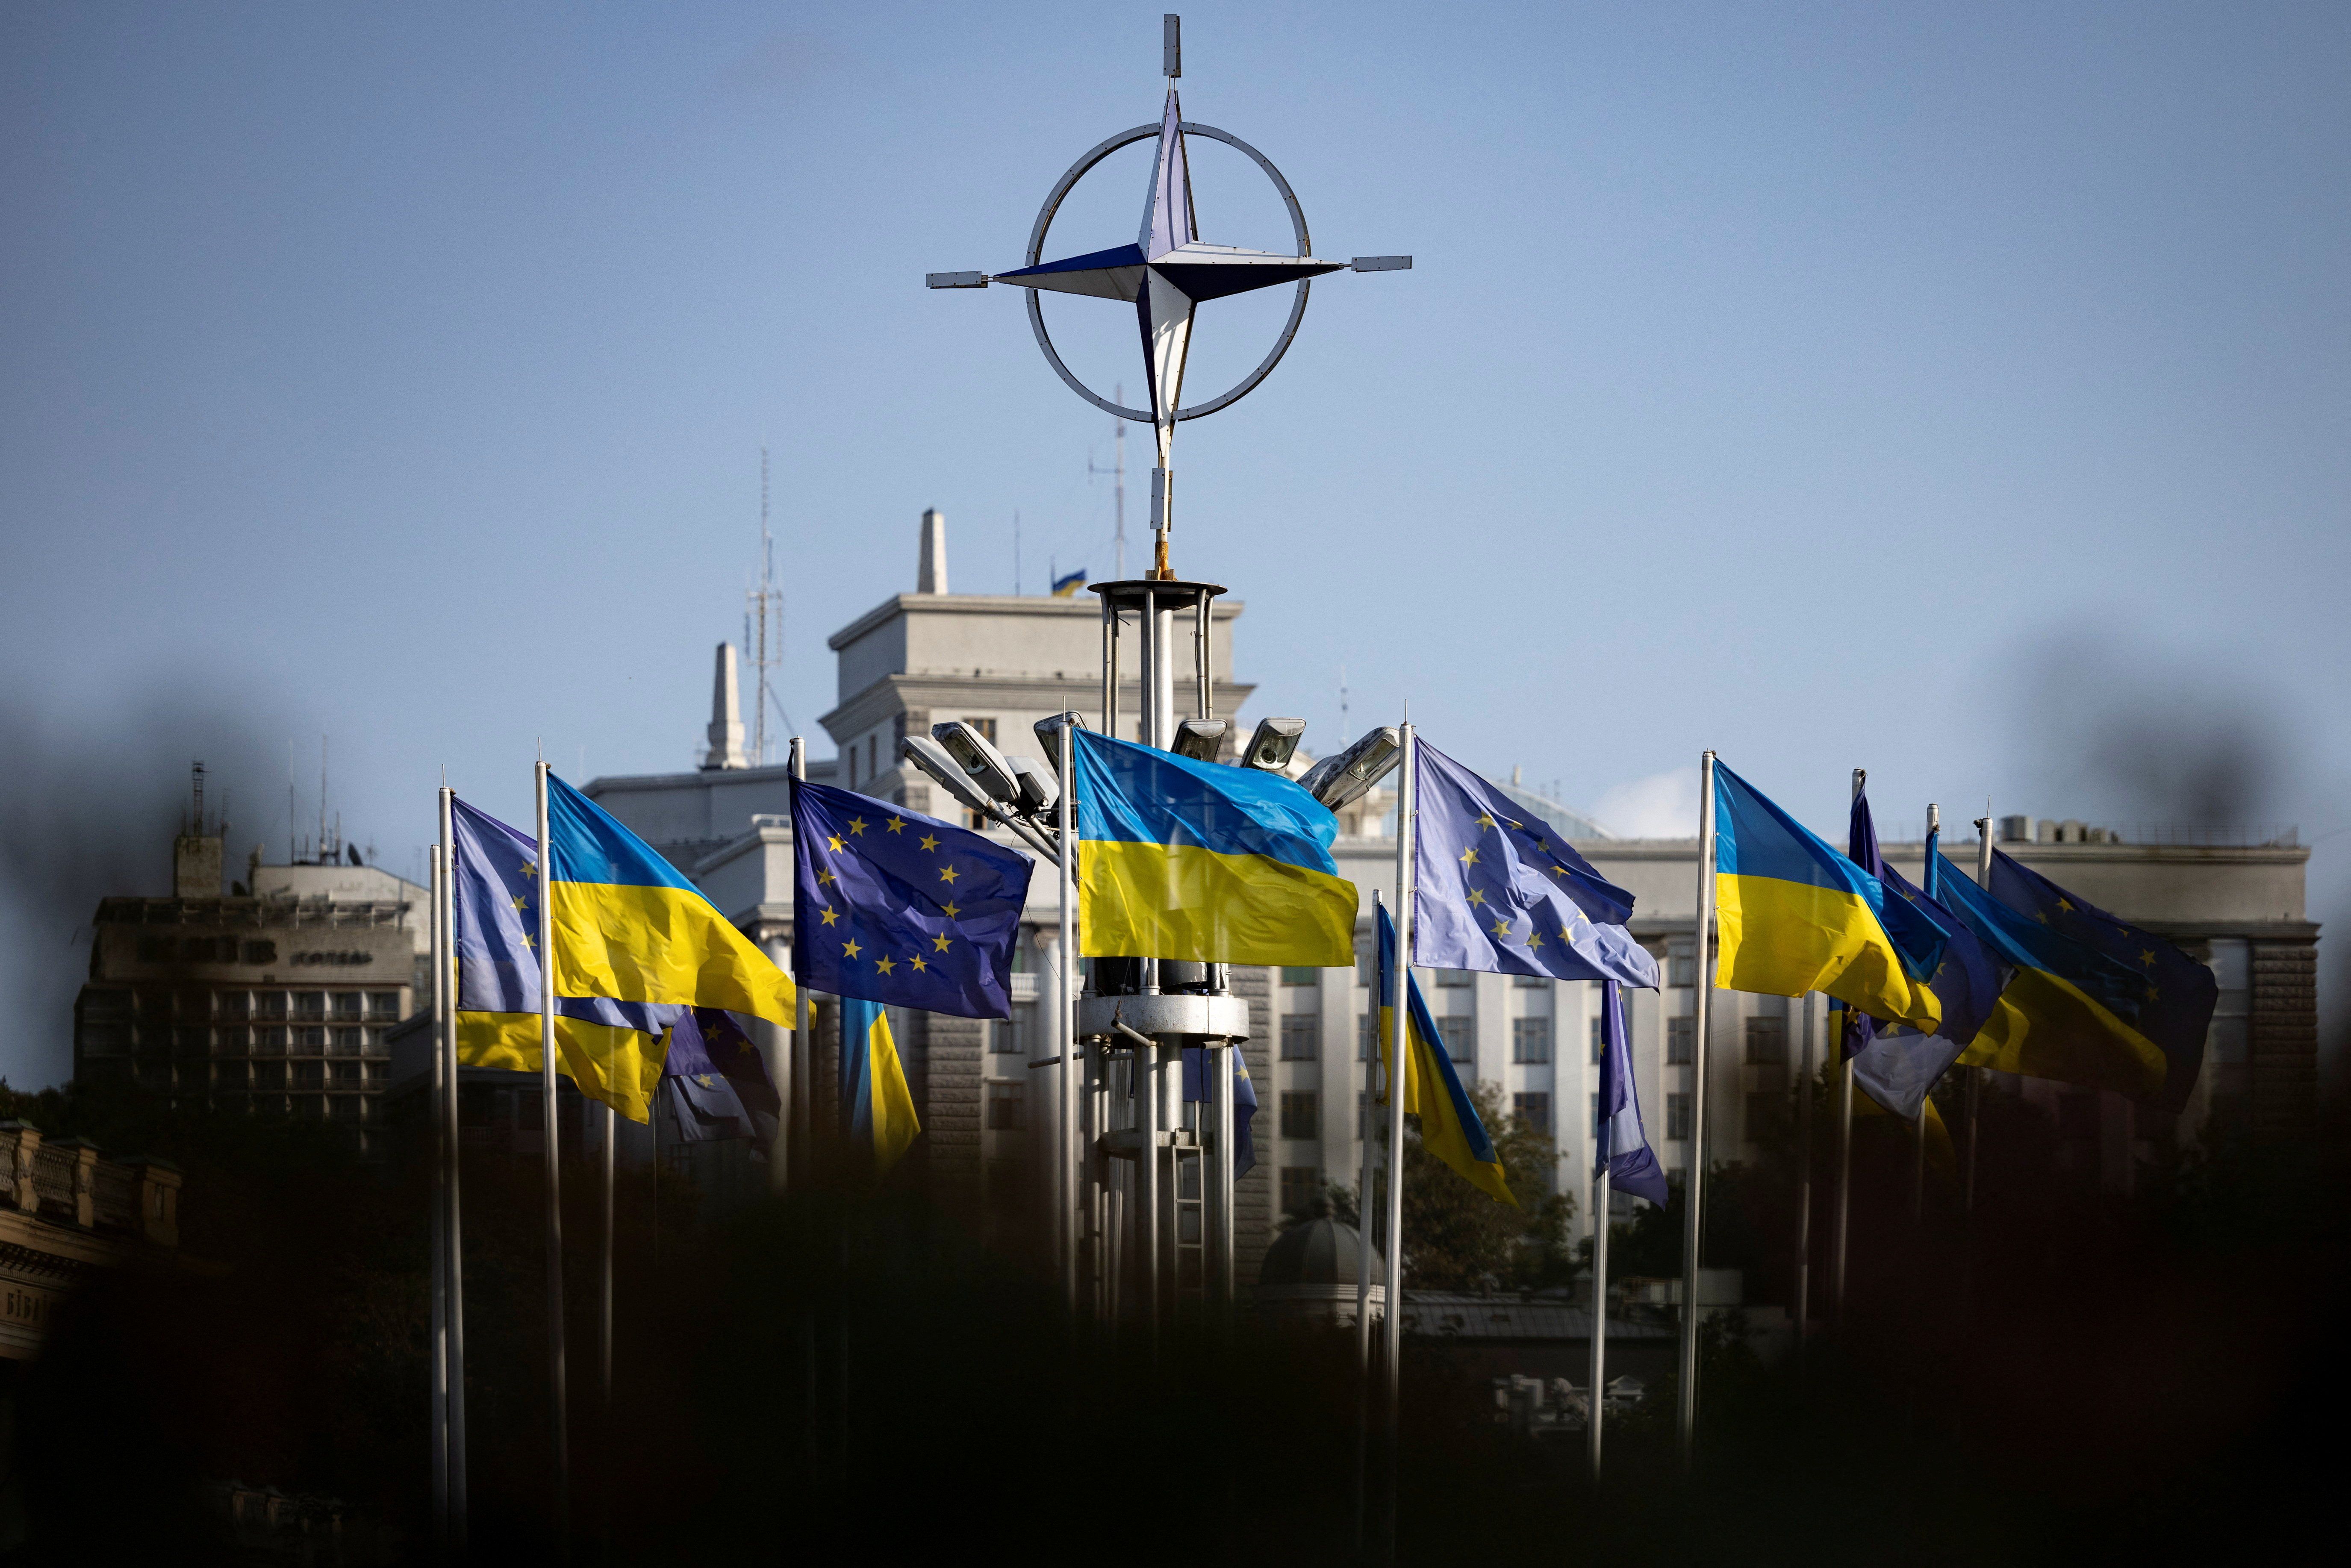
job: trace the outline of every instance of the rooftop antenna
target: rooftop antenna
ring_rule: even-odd
[[[1124,555],[1125,540],[1123,522],[1125,419],[1113,418],[1114,462],[1110,468],[1097,467],[1089,457],[1088,471],[1090,475],[1108,473],[1114,476],[1114,527],[1115,570],[1113,580],[1125,580]],[[1123,403],[1123,383],[1114,383],[1114,402]]]
[[[746,643],[755,674],[755,699],[751,754],[755,766],[766,766],[770,761],[767,718],[771,702],[789,730],[791,722],[782,709],[771,673],[780,667],[783,632],[783,597],[774,582],[770,507],[769,450],[763,442],[760,448],[760,574],[758,587],[747,592]]]
[[[205,768],[203,760],[193,761],[192,769],[193,827],[188,831],[193,835],[203,837],[204,819],[204,791]]]

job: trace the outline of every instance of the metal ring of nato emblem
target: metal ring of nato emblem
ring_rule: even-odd
[[[1046,235],[1061,202],[1082,176],[1114,152],[1135,142],[1157,138],[1163,127],[1146,123],[1107,139],[1079,159],[1054,186],[1043,204],[1032,232],[1025,265],[1040,266]],[[1284,328],[1266,358],[1239,384],[1208,402],[1177,409],[1175,417],[1180,422],[1222,410],[1255,389],[1280,362],[1296,334],[1308,302],[1311,279],[1301,278],[1297,285],[1293,306]],[[1292,221],[1298,256],[1311,256],[1311,242],[1301,205],[1287,180],[1264,154],[1235,135],[1204,124],[1184,120],[1177,128],[1183,134],[1206,136],[1228,144],[1253,160],[1266,172],[1283,200]],[[1068,368],[1053,345],[1043,320],[1039,289],[1029,289],[1026,305],[1036,340],[1051,366],[1071,389],[1106,413],[1142,423],[1153,422],[1149,411],[1129,408],[1098,396]]]

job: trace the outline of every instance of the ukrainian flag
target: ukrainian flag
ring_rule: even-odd
[[[2164,1089],[2168,1067],[2165,1052],[2142,1030],[2138,1015],[2145,982],[2137,971],[2005,904],[1946,862],[1939,869],[1939,891],[1946,906],[2004,964],[2014,969],[1991,1014],[1958,1060],[1960,1063],[2145,1096]]]
[[[1203,763],[1089,731],[1074,730],[1073,783],[1077,793],[1080,950],[1087,956],[1144,956],[1225,963],[1331,967],[1352,966],[1358,893],[1339,875],[1331,847],[1336,836],[1336,818],[1295,782],[1266,771]]]
[[[1405,1111],[1420,1117],[1422,1146],[1489,1197],[1518,1207],[1506,1184],[1503,1167],[1475,1107],[1465,1092],[1416,980],[1407,974],[1407,1066],[1402,1081]],[[1389,1065],[1388,1082],[1397,1082],[1390,1058],[1394,1039],[1395,931],[1384,906],[1378,908],[1378,987],[1382,1061]]]
[[[536,840],[458,800],[453,801],[451,868],[456,981],[455,1013],[457,1061],[464,1065],[535,1073],[541,1071],[540,968],[536,946],[538,881]],[[584,1094],[640,1123],[645,1122],[665,1061],[664,1033],[687,1009],[583,997],[558,996],[555,1024],[559,1071],[570,1077]]]
[[[1719,988],[1793,997],[1817,989],[1879,1019],[1904,1022],[1931,1035],[1941,1022],[1940,1004],[1888,931],[1883,915],[1886,894],[1880,882],[1815,836],[1719,761],[1714,766]]]
[[[550,772],[548,777],[553,946],[559,994],[724,1009],[789,1027],[793,1020],[795,984],[764,952],[733,925],[692,883],[636,835]]]
[[[921,1131],[913,1099],[894,1047],[885,1010],[879,1003],[846,998],[841,999],[841,1045],[840,1099],[844,1134],[854,1155],[871,1158],[875,1174],[887,1173]]]

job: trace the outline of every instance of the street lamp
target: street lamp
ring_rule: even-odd
[[[1322,804],[1334,811],[1360,799],[1401,759],[1402,738],[1395,727],[1379,727],[1370,731],[1336,757],[1325,758],[1310,768],[1298,781]]]
[[[1178,725],[1172,749],[1176,755],[1202,763],[1213,763],[1217,761],[1231,727],[1229,720],[1192,718],[1184,720]]]
[[[978,787],[945,747],[935,740],[921,736],[908,736],[900,743],[901,757],[935,782],[970,811],[1007,828],[1049,857],[1058,852],[1032,829],[1006,812]],[[1004,771],[1008,793],[1014,789],[1008,764]]]

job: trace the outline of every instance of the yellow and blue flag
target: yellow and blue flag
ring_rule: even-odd
[[[2137,982],[2128,1016],[2137,1033],[2158,1049],[2166,1061],[2162,1086],[2146,1097],[2158,1108],[2177,1113],[2184,1107],[2200,1072],[2210,1026],[2218,998],[2218,982],[2211,969],[2162,938],[2123,921],[2054,883],[2004,853],[1993,852],[1990,891],[2001,903],[2128,969]]]
[[[1577,980],[1611,980],[1647,988],[1658,984],[1656,958],[1625,927],[1635,900],[1630,893],[1605,881],[1565,839],[1493,785],[1427,745],[1415,745],[1416,856],[1414,960],[1426,966]]]
[[[1406,969],[1406,1065],[1401,1079],[1405,1110],[1420,1117],[1422,1146],[1489,1196],[1517,1207],[1517,1201],[1507,1186],[1503,1166],[1473,1103],[1465,1091],[1416,983]],[[1392,1093],[1399,1080],[1391,1055],[1394,1040],[1396,963],[1395,926],[1384,906],[1377,908],[1378,939],[1377,992],[1380,1002],[1380,1047]]]
[[[795,841],[794,966],[800,981],[819,991],[960,1017],[1009,1018],[1009,977],[1034,862],[969,830],[846,790],[799,781],[791,791]]]
[[[1067,598],[1074,596],[1078,590],[1084,585],[1087,569],[1080,569],[1072,572],[1053,578],[1050,586],[1051,596]]]
[[[1883,883],[1820,840],[1720,762],[1715,765],[1716,893],[1719,929],[1718,988],[1795,997],[1819,990],[1874,1017],[1931,1031],[1940,1024],[1940,1005],[1924,981],[1934,967],[1925,955],[1907,954],[1886,927]]]
[[[839,1097],[844,1134],[854,1157],[872,1160],[875,1175],[888,1172],[921,1132],[913,1098],[895,1049],[884,1007],[872,1001],[845,998],[841,1001],[841,1049]]]
[[[536,840],[462,801],[453,801],[451,865],[456,967],[456,1057],[463,1065],[537,1073],[542,1070],[541,975],[537,944],[538,885]],[[559,994],[555,1004],[558,1066],[584,1093],[634,1121],[646,1123],[665,1059],[664,1033],[684,1009]]]
[[[1880,859],[1877,871],[1888,896],[1886,906],[1897,939],[1909,952],[1931,951],[1936,963],[1927,984],[1940,1007],[1941,1019],[1936,1030],[1921,1032],[1896,1023],[1878,1030],[1865,1016],[1848,1013],[1848,1019],[1873,1026],[1851,1058],[1855,1081],[1875,1102],[1905,1119],[1916,1119],[1932,1087],[1977,1035],[2012,974],[1936,895],[1943,881],[1938,828],[1928,834],[1925,868],[1926,887],[1916,886]],[[1931,937],[1919,939],[1913,921],[1931,929]]]
[[[2194,1066],[2183,1066],[2183,1084],[2169,1082],[2173,1065],[2164,1048],[2141,1027],[2144,1011],[2152,1008],[2162,1020],[2156,1028],[2173,1039],[2186,1027],[2207,1028],[2218,988],[2206,971],[2202,988],[2190,975],[2176,972],[2168,987],[2149,978],[2168,946],[2146,937],[2138,951],[2157,954],[2157,963],[2133,965],[2059,928],[2058,922],[2088,907],[2061,890],[2043,906],[2021,912],[1945,863],[1948,906],[2014,972],[1991,1017],[1959,1058],[1960,1063],[2115,1091],[2167,1104],[2193,1088]],[[2012,887],[2041,904],[2040,891],[2011,873]],[[1994,852],[1994,891],[2000,887],[2001,853]]]
[[[1086,730],[1071,730],[1078,850],[1080,950],[1086,956],[1137,956],[1226,963],[1340,967],[1353,963],[1353,928],[1360,899],[1353,884],[1336,874],[1334,815],[1297,783],[1267,771],[1203,763]]]
[[[645,842],[590,800],[549,773],[548,779],[550,851],[549,883],[559,994],[604,997],[624,1001],[726,1009],[789,1027],[793,1019],[795,984],[758,946],[734,926],[695,886]]]

